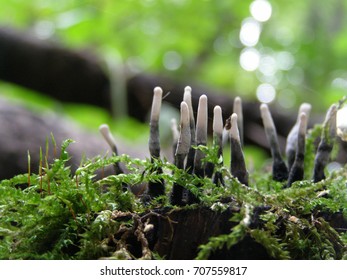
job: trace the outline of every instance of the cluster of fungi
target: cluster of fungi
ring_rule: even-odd
[[[195,122],[191,93],[192,89],[188,85],[184,90],[183,100],[180,105],[180,123],[178,128],[176,120],[172,121],[174,162],[178,169],[183,169],[190,174],[194,174],[199,177],[209,177],[216,186],[224,185],[224,179],[221,173],[216,171],[213,164],[204,160],[205,154],[198,146],[207,146],[208,138],[208,99],[206,95],[200,95],[197,111],[197,118]],[[287,137],[285,153],[287,161],[283,159],[274,122],[267,104],[260,104],[260,112],[267,140],[270,148],[273,161],[272,166],[272,179],[283,183],[283,188],[289,187],[295,182],[304,179],[304,169],[305,147],[308,119],[311,109],[311,104],[303,103],[299,109],[297,120]],[[230,161],[230,174],[242,184],[249,185],[249,176],[246,166],[243,150],[243,117],[242,102],[240,97],[235,97],[232,114],[223,125],[222,110],[220,106],[215,106],[213,112],[213,145],[217,147],[218,157],[222,159],[224,145],[229,142],[231,154]],[[325,168],[329,161],[336,135],[343,136],[344,132],[336,128],[336,117],[339,105],[333,104],[329,109],[323,124],[322,133],[315,157],[313,177],[314,183],[325,179]],[[152,162],[160,158],[159,121],[163,90],[157,86],[154,90],[150,120],[149,150]],[[198,198],[187,188],[175,182],[170,193],[170,204],[182,206],[200,202]],[[164,180],[149,182],[146,191],[143,195],[144,202],[165,194],[165,184]],[[107,125],[103,123],[100,127],[101,133],[111,148],[114,154],[118,153],[115,141]],[[125,172],[117,162],[114,169],[117,174]],[[163,173],[159,167],[155,172]]]

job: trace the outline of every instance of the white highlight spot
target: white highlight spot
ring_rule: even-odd
[[[347,87],[347,80],[343,78],[339,77],[337,78],[335,78],[332,82],[332,86],[339,89],[346,89]]]
[[[169,51],[165,53],[163,59],[163,64],[166,69],[173,71],[179,69],[182,65],[182,57],[178,52],[174,51]]]
[[[258,43],[261,31],[261,27],[259,22],[252,18],[246,18],[242,23],[242,24],[239,37],[242,44],[248,47],[252,47],[256,45]]]
[[[291,69],[294,65],[295,61],[293,56],[290,52],[286,51],[281,51],[276,54],[276,61],[279,69],[282,70],[286,71]]]
[[[254,71],[259,67],[260,59],[260,55],[258,51],[256,49],[252,48],[246,48],[241,52],[240,59],[240,64],[243,69],[247,71]]]
[[[256,93],[258,100],[263,103],[268,103],[272,102],[275,98],[276,96],[276,92],[275,88],[272,85],[265,83],[258,86]]]
[[[270,55],[266,55],[262,57],[261,58],[259,68],[260,72],[266,76],[273,76],[276,74],[277,70],[277,65],[276,61],[274,57]]]
[[[266,0],[256,0],[252,2],[250,6],[250,11],[252,15],[257,21],[261,22],[265,22],[269,20],[272,14],[272,7],[270,3]]]

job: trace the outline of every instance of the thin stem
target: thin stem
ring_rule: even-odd
[[[287,167],[282,158],[278,141],[276,128],[273,121],[269,108],[266,104],[261,104],[260,109],[264,127],[267,139],[268,140],[273,160],[273,164],[272,169],[273,179],[276,181],[285,181],[288,177],[288,171]]]
[[[231,117],[230,139],[231,141],[231,165],[230,163],[231,174],[235,177],[243,184],[248,185],[248,173],[246,169],[246,166],[241,144],[240,141],[240,137],[237,122],[237,116],[234,112]]]
[[[235,97],[233,105],[233,113],[236,113],[238,117],[238,126],[240,137],[240,142],[243,147],[244,143],[244,138],[243,117],[242,99],[241,98],[237,96],[238,97]]]
[[[184,161],[189,151],[190,147],[191,138],[189,120],[189,112],[188,105],[183,101],[180,108],[181,113],[180,128],[180,133],[176,151],[175,156],[175,164],[179,169],[184,169]],[[176,205],[183,205],[188,202],[183,200],[183,193],[185,192],[184,187],[176,183],[174,183],[170,199],[171,200],[171,204]]]
[[[107,124],[102,124],[101,126],[100,124],[99,130],[101,134],[106,141],[110,147],[113,153],[117,156],[118,154],[117,145],[116,147],[116,142]],[[116,162],[114,165],[114,167],[116,174],[123,174],[124,172],[119,163],[120,162]]]
[[[324,170],[329,160],[330,155],[333,148],[334,143],[334,139],[336,135],[336,120],[337,106],[333,104],[329,109],[326,116],[323,126],[320,143],[319,143],[315,159],[314,169],[314,173],[313,178],[314,182],[318,182],[325,179],[325,175]]]
[[[308,119],[311,109],[311,105],[308,103],[302,103],[299,109],[297,120],[295,124],[289,133],[287,137],[286,144],[285,152],[286,154],[288,165],[288,170],[290,171],[294,162],[295,158],[297,144],[297,140],[299,127],[300,117],[302,113],[305,113]]]
[[[307,121],[307,117],[305,113],[302,113],[300,116],[298,133],[297,140],[297,144],[295,158],[293,165],[290,171],[288,180],[287,187],[291,186],[293,182],[301,180],[304,178],[304,167],[305,147],[306,137]]]
[[[151,113],[150,122],[150,131],[149,148],[150,154],[152,158],[159,158],[160,156],[160,148],[159,127],[159,121],[161,106],[162,99],[162,95],[163,91],[160,87],[155,87],[154,90]]]
[[[223,135],[223,127],[222,110],[220,106],[215,106],[214,108],[213,121],[213,145],[217,146],[218,147],[218,151],[217,156],[218,158],[222,157],[223,153],[223,139],[222,141]],[[219,171],[214,174],[213,182],[217,185],[223,185],[224,183],[222,175]],[[223,165],[223,161],[219,164]]]
[[[196,146],[196,140],[195,136],[196,132],[195,123],[194,113],[192,105],[192,93],[191,95],[192,90],[191,87],[187,86],[188,87],[185,87],[183,99],[186,104],[188,105],[189,113],[190,128],[191,140],[191,146],[188,154],[186,168],[187,172],[191,174],[193,172],[194,168],[195,148],[194,150],[193,146]]]
[[[159,123],[160,112],[161,108],[162,96],[163,90],[159,87],[155,87],[154,92],[151,111],[150,124],[150,129],[149,148],[152,164],[156,159],[160,159],[160,146]],[[151,181],[148,183],[147,194],[143,196],[145,202],[154,198],[165,194],[165,189],[164,180],[157,181]],[[155,171],[158,175],[163,172],[160,167],[155,167]]]
[[[207,128],[208,116],[207,97],[206,95],[202,95],[199,100],[197,119],[196,130],[196,145],[202,145],[206,146],[207,144]],[[205,156],[203,152],[200,150],[196,150],[195,154],[194,167],[194,173],[199,176],[203,177],[205,175],[204,168],[205,168],[203,163],[202,160]]]

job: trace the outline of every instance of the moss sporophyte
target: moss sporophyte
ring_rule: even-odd
[[[239,97],[235,98],[234,112],[223,126],[222,109],[218,105],[214,109],[212,144],[208,146],[207,116],[208,100],[206,95],[201,96],[197,110],[197,119],[195,124],[191,99],[191,88],[186,86],[180,108],[181,115],[180,122],[172,121],[174,164],[161,158],[158,123],[161,109],[162,89],[155,87],[150,123],[149,158],[144,160],[131,158],[127,155],[118,155],[117,145],[107,125],[100,126],[100,131],[112,150],[112,156],[102,156],[83,160],[75,172],[70,169],[68,147],[73,141],[68,139],[62,143],[60,156],[56,156],[52,162],[48,162],[48,147],[45,155],[40,150],[40,164],[37,175],[29,167],[28,172],[0,182],[0,259],[223,259],[347,259],[347,213],[346,166],[327,172],[327,167],[337,154],[345,152],[338,146],[337,134],[345,140],[345,123],[338,117],[343,114],[343,101],[331,106],[323,124],[307,129],[307,125],[311,106],[305,103],[300,107],[297,120],[288,136],[285,157],[281,152],[276,130],[268,105],[260,104],[260,112],[272,157],[272,172],[248,171],[243,140],[243,123],[242,102]],[[225,165],[223,148],[230,142],[230,166]],[[99,176],[107,166],[114,166],[114,175]],[[32,159],[28,153],[28,166]]]

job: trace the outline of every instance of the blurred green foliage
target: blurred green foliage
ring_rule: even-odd
[[[291,1],[277,0],[268,0],[272,7],[271,17],[266,22],[260,22],[261,33],[258,42],[253,46],[260,54],[260,64],[257,70],[248,72],[240,68],[239,57],[244,47],[239,38],[240,30],[245,19],[252,18],[250,6],[253,2],[263,2],[267,0],[244,1],[228,0],[215,1],[185,0],[128,0],[120,1],[102,0],[63,0],[59,1],[45,0],[22,1],[18,0],[1,0],[0,24],[14,26],[32,30],[33,34],[43,39],[56,40],[68,47],[91,49],[103,57],[112,59],[128,67],[132,70],[167,74],[179,78],[183,77],[228,90],[255,99],[257,86],[262,83],[270,83],[276,90],[276,100],[280,106],[293,107],[304,101],[312,102],[316,110],[322,110],[345,94],[347,83],[347,73],[344,62],[347,58],[346,13],[347,9],[344,0]],[[289,59],[289,65],[281,68],[281,59]],[[274,71],[273,75],[269,75],[269,67]]]

